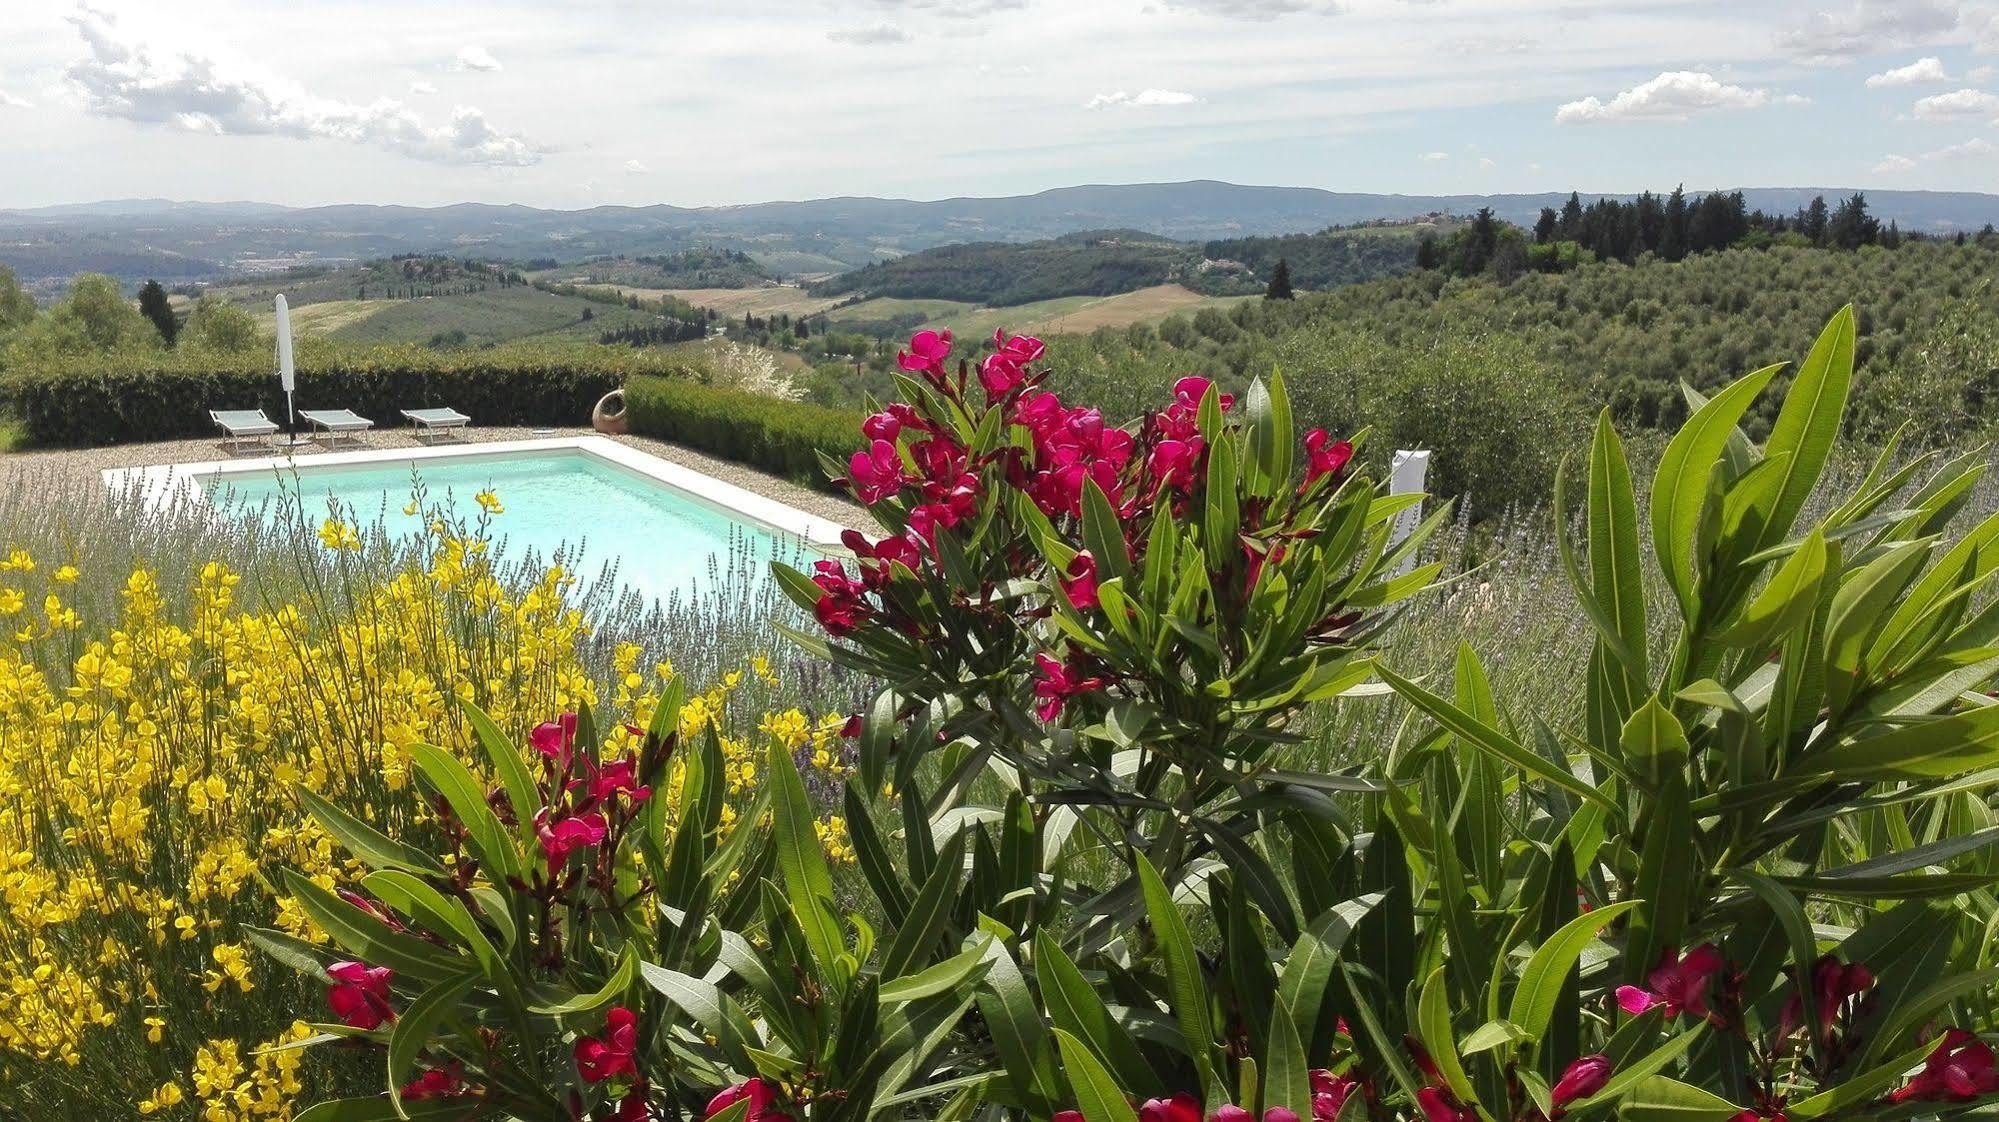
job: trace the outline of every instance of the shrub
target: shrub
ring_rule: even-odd
[[[233,535],[219,520],[167,525],[121,503],[101,516],[85,512],[88,496],[63,495],[60,526],[17,505],[32,476],[0,498],[0,834],[0,1118],[60,1122],[147,1117],[263,1122],[292,1117],[293,1099],[368,1088],[380,1072],[326,1063],[327,1053],[262,1050],[306,1035],[295,1022],[323,1019],[323,989],[251,950],[251,926],[276,929],[316,947],[328,938],[294,900],[271,891],[289,869],[330,890],[351,888],[335,844],[305,813],[316,797],[422,851],[439,852],[445,838],[412,790],[423,751],[470,757],[481,728],[457,702],[465,698],[516,737],[549,713],[597,705],[647,723],[667,689],[644,650],[599,614],[585,614],[572,576],[506,564],[494,539],[438,523],[429,537],[395,546],[352,524],[313,522],[320,534]],[[715,686],[675,693],[684,728],[716,731],[726,799],[740,810],[767,752],[757,728],[821,759],[845,720],[789,707],[765,658],[743,658],[712,674],[715,624],[676,627],[675,659]],[[821,817],[812,828],[836,839],[844,827]]]
[[[296,405],[300,408],[350,408],[386,427],[397,423],[402,408],[451,406],[466,412],[480,425],[578,425],[585,421],[594,402],[633,374],[668,368],[663,360],[620,348],[549,351],[525,346],[445,353],[412,346],[353,349],[325,346],[301,347]],[[268,356],[259,351],[233,354],[191,349],[188,354],[152,353],[67,357],[10,371],[8,389],[30,442],[45,445],[85,445],[196,437],[214,433],[208,409],[261,408],[279,422],[285,417],[285,398]]]
[[[737,389],[706,385],[684,378],[648,376],[631,379],[625,389],[632,432],[669,441],[763,470],[828,488],[819,456],[844,453],[857,443],[858,414],[811,404],[785,401]]]

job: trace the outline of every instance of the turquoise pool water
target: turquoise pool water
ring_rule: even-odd
[[[524,561],[531,552],[543,564],[559,556],[581,578],[596,579],[612,564],[616,581],[640,594],[662,600],[697,593],[728,579],[733,562],[739,577],[761,580],[773,558],[796,563],[803,548],[796,537],[725,511],[684,492],[586,454],[566,451],[517,453],[503,457],[436,458],[416,462],[331,466],[303,466],[295,473],[231,477],[212,486],[212,499],[226,508],[257,512],[276,523],[289,505],[301,502],[306,523],[315,528],[326,516],[330,500],[361,526],[380,526],[393,534],[422,532],[421,518],[403,513],[420,481],[429,507],[442,505],[469,524],[481,514],[475,495],[491,489],[505,509],[491,520],[491,532],[503,561]]]

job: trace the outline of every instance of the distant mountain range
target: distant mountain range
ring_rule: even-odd
[[[356,204],[301,208],[249,202],[113,201],[0,211],[0,260],[33,286],[47,288],[82,270],[105,271],[129,280],[187,281],[324,260],[347,261],[411,252],[569,262],[596,255],[669,253],[701,246],[743,250],[774,271],[791,276],[828,274],[933,246],[976,241],[1030,241],[1079,231],[1125,228],[1189,241],[1290,233],[1440,212],[1467,214],[1487,205],[1508,220],[1529,224],[1543,206],[1561,206],[1569,193],[1429,195],[1371,194],[1191,181],[1176,183],[1074,186],[1021,196],[920,201],[853,197],[695,208],[666,205],[549,210],[517,205],[461,204],[432,208]],[[1968,192],[1868,191],[1871,212],[1910,231],[1945,233],[1999,223],[1999,195]],[[1819,194],[1831,201],[1852,193],[1852,188],[1744,188],[1750,208],[1789,213]]]

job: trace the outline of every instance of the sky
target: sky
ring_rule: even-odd
[[[563,1],[317,0],[313,3],[10,0],[0,50],[0,208],[137,197],[291,204],[495,202],[566,208],[613,204],[717,205],[843,195],[931,198],[1020,194],[1064,185],[1197,179],[1415,194],[1797,186],[1999,191],[1999,0],[1632,0],[1556,3],[1497,0],[576,0]]]

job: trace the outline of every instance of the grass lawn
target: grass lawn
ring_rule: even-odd
[[[23,424],[15,420],[0,420],[0,453],[12,452],[25,446],[25,433]]]

